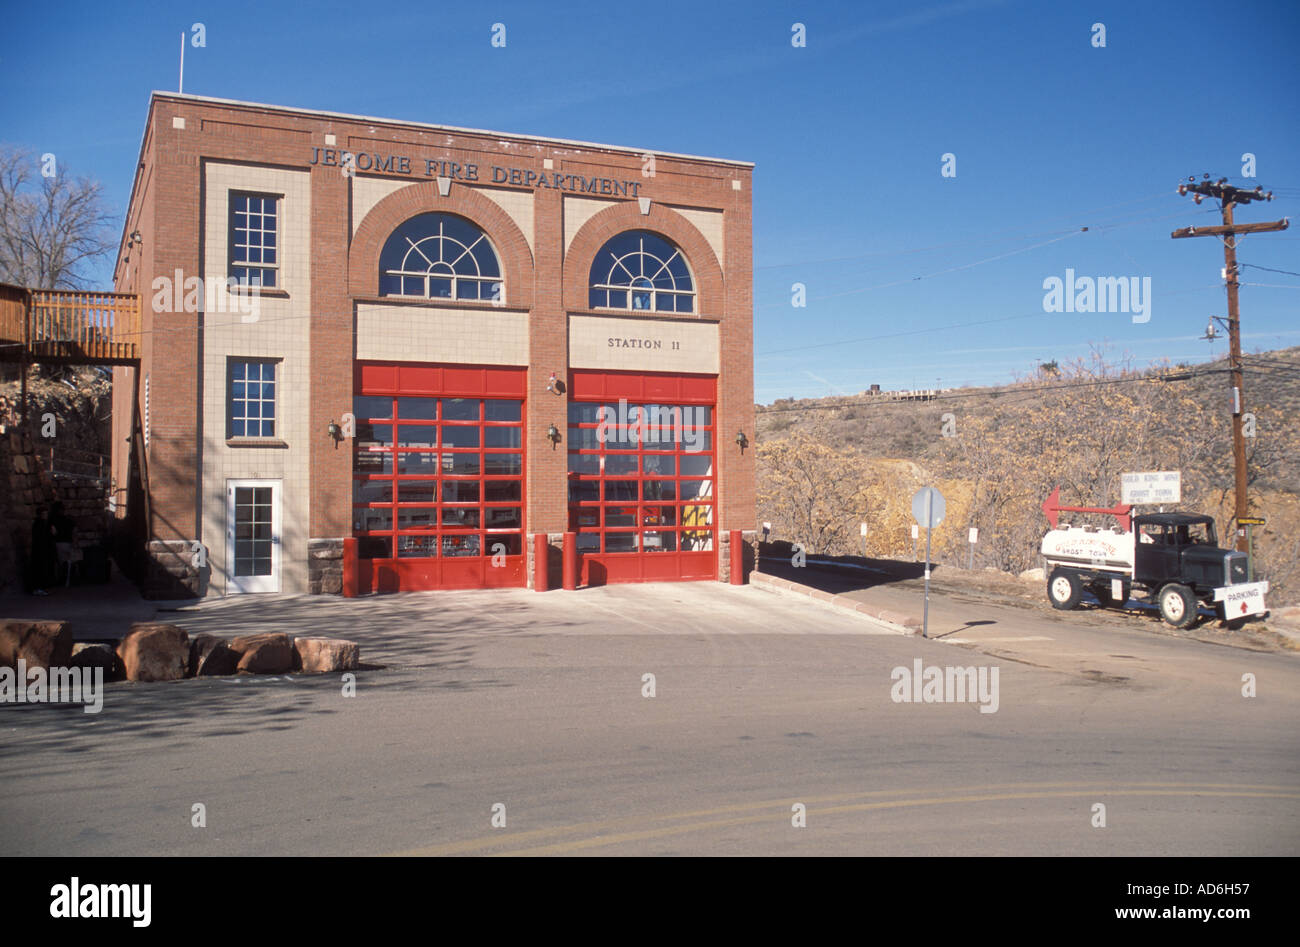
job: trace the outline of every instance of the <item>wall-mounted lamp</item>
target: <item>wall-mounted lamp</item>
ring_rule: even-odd
[[[735,441],[742,453],[749,443],[748,439],[743,430],[737,433]]]
[[[563,381],[557,378],[556,373],[552,371],[546,389],[547,391],[557,395],[563,394],[565,390],[565,386]]]
[[[129,245],[142,244],[142,237],[140,231],[134,229],[129,236]]]
[[[328,423],[327,432],[328,436],[334,441],[336,450],[342,435],[342,430],[336,422],[332,420]]]
[[[553,423],[550,424],[546,433],[546,436],[551,442],[554,451],[556,445],[559,443],[561,436],[559,431]]]

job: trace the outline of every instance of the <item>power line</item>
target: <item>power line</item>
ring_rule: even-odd
[[[780,263],[766,264],[754,267],[754,271],[791,268],[802,266],[811,266],[830,263],[854,262],[872,257],[913,254],[965,246],[980,245],[1026,239],[1035,239],[1040,237],[1074,233],[1075,229],[1050,231],[1001,237],[988,237],[920,247],[870,251],[848,256],[820,258]]]
[[[825,263],[849,262],[876,256],[902,255],[963,246],[976,245],[1022,239],[1036,239],[1040,237],[1075,233],[1077,228],[1072,227],[1068,229],[1030,233],[1021,233],[1012,228],[992,232],[984,237],[916,248],[896,248],[838,257],[817,258],[801,261],[767,264],[754,267],[755,271],[815,265]],[[1056,220],[1077,219],[1081,216],[1107,210],[1140,204],[1167,197],[1167,192],[1162,191],[1142,198],[1078,211],[1047,218],[1040,218],[1041,223]],[[1139,223],[1152,218],[1135,218],[1132,222]],[[1104,224],[1091,229],[1099,229],[1113,225]],[[1121,221],[1113,226],[1129,225]]]
[[[1033,318],[1040,318],[1046,314],[1042,309],[1023,314],[904,331],[850,339],[842,339],[802,346],[788,347],[778,350],[769,350],[755,353],[755,357],[766,357],[821,348],[834,347],[948,330]],[[1217,282],[1161,295],[1163,299],[1169,297],[1223,287],[1221,282]]]
[[[1247,263],[1239,263],[1239,267],[1249,267],[1287,275],[1300,276],[1300,273],[1278,269]]]
[[[792,352],[845,345],[891,338],[895,338],[959,328],[998,323],[1022,319],[1041,317],[1043,312],[1032,312],[1024,314],[950,325],[917,329],[862,338],[841,340],[756,353],[759,356],[781,355]]]
[[[1244,353],[1243,357],[1250,359],[1274,362],[1285,365],[1300,367],[1300,357],[1294,360],[1285,358],[1280,358],[1272,354],[1266,354]]]
[[[808,302],[829,300],[918,281],[970,268],[992,262],[1055,243],[1086,232],[1085,228],[1052,239],[973,262],[943,269],[931,273],[830,294],[809,298]],[[771,302],[755,309],[788,305],[784,302]]]
[[[876,396],[867,396],[867,400],[844,401],[833,404],[796,405],[780,407],[759,406],[760,413],[784,413],[793,411],[832,410],[847,407],[890,407],[912,403],[928,403],[976,398],[995,398],[1000,403],[1019,400],[1042,392],[1090,387],[1129,384],[1155,384],[1192,380],[1198,377],[1230,373],[1230,368],[1217,369],[1191,369],[1170,371],[1166,377],[1148,374],[1131,377],[1077,381],[1054,384],[1004,388],[990,388],[938,393],[920,402],[896,401],[885,401]]]

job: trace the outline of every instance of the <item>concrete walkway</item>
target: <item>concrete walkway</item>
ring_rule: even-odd
[[[68,621],[75,641],[108,641],[120,639],[126,632],[132,622],[153,620],[159,603],[143,600],[133,583],[115,572],[111,580],[103,584],[74,585],[70,587],[51,587],[47,596],[37,596],[20,593],[0,595],[0,619]]]
[[[118,641],[135,621],[158,621],[179,625],[192,635],[209,632],[227,638],[259,632],[283,632],[293,636],[343,637],[360,643],[362,664],[413,668],[446,662],[455,650],[466,646],[465,632],[474,637],[539,634],[579,635],[806,634],[889,634],[892,629],[854,613],[839,613],[753,587],[736,587],[714,582],[658,583],[536,593],[525,589],[413,592],[346,599],[335,596],[285,594],[214,597],[192,602],[146,602],[128,581],[119,579],[104,585],[55,590],[48,597],[0,596],[0,618],[69,620],[75,640]]]
[[[241,634],[277,631],[295,635],[341,637],[360,643],[362,663],[397,667],[417,667],[445,663],[455,649],[468,647],[469,638],[536,635],[605,636],[800,634],[892,634],[889,630],[855,615],[837,613],[751,587],[733,587],[712,581],[611,586],[567,592],[558,589],[539,594],[525,589],[419,592],[369,596],[355,599],[312,595],[255,595],[210,599],[173,611],[160,610],[156,619],[180,625],[192,635],[205,632],[230,637]]]

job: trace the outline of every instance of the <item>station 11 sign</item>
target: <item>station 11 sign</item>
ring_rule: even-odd
[[[1181,471],[1130,472],[1121,474],[1121,503],[1134,505],[1179,503],[1181,499]]]

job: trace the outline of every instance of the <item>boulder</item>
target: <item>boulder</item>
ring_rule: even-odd
[[[351,670],[356,669],[359,663],[359,645],[354,642],[342,639],[297,637],[293,639],[294,653],[294,670],[300,670],[307,673],[316,673]]]
[[[1027,581],[1044,581],[1046,576],[1044,568],[1033,568],[1019,572],[1019,579]]]
[[[120,668],[116,654],[112,647],[106,644],[98,643],[83,643],[74,644],[70,661],[70,667],[87,668],[102,668],[105,680],[117,679]]]
[[[118,645],[117,652],[127,680],[144,682],[176,680],[184,678],[189,658],[190,649],[188,635],[182,628],[171,624],[148,622],[133,623],[128,633]]]
[[[222,676],[235,674],[238,666],[241,655],[232,649],[225,640],[214,635],[204,633],[195,636],[191,639],[187,673],[188,677]]]
[[[230,648],[240,655],[236,671],[243,673],[264,673],[273,674],[286,673],[292,670],[294,657],[294,650],[288,635],[281,633],[264,633],[237,637],[231,641]]]
[[[23,659],[29,669],[37,667],[67,667],[72,657],[73,641],[67,622],[56,621],[0,620],[0,666],[17,667],[17,659]]]

